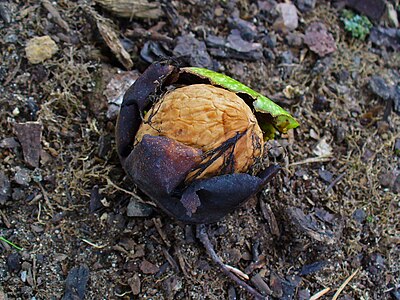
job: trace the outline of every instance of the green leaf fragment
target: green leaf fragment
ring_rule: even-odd
[[[299,123],[285,110],[267,97],[257,92],[240,82],[226,75],[202,68],[194,67],[183,68],[183,70],[189,73],[195,74],[201,77],[209,79],[212,84],[221,86],[235,93],[244,93],[250,96],[254,99],[253,105],[255,110],[258,112],[270,114],[272,117],[272,123],[266,125],[264,121],[262,126],[264,130],[268,130],[265,133],[266,138],[273,138],[276,129],[285,134],[290,129],[298,127]]]

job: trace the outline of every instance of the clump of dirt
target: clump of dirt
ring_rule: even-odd
[[[266,164],[279,163],[284,169],[262,193],[222,220],[207,227],[211,242],[223,262],[247,274],[249,284],[271,299],[307,299],[321,291],[329,299],[337,293],[344,299],[399,299],[399,195],[400,187],[399,134],[398,95],[400,58],[394,47],[382,47],[375,41],[360,41],[345,33],[339,10],[323,0],[301,12],[297,11],[297,23],[275,9],[276,1],[210,1],[162,2],[162,13],[155,18],[124,18],[114,15],[92,1],[13,1],[0,3],[0,107],[0,279],[0,298],[17,299],[135,299],[224,299],[247,298],[248,294],[223,275],[206,254],[192,226],[179,224],[162,213],[141,193],[123,172],[115,149],[114,134],[115,114],[110,109],[117,104],[106,97],[109,82],[131,66],[134,72],[142,72],[152,61],[159,60],[207,67],[227,74],[275,100],[294,115],[301,124],[294,132],[269,142]],[[336,44],[335,52],[321,57],[310,51],[304,41],[305,29],[314,22],[323,22]],[[30,39],[47,35],[54,43],[51,53],[38,61],[28,60],[25,47]],[[117,44],[111,49],[106,36]],[[40,129],[40,136],[32,131]]]

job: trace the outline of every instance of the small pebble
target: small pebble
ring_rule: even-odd
[[[366,213],[364,209],[356,209],[353,213],[352,215],[353,219],[357,221],[359,223],[365,222],[364,221],[366,217]]]
[[[133,198],[132,198],[129,203],[127,209],[127,215],[130,217],[146,217],[151,215],[153,211],[152,207],[151,206],[144,203],[142,203],[137,200]]]
[[[34,64],[38,64],[43,62],[47,59],[51,58],[59,49],[55,42],[48,36],[44,36],[40,37],[35,37],[29,40],[25,48],[26,55],[30,63]]]
[[[17,167],[16,170],[16,172],[14,176],[14,181],[18,184],[24,186],[28,186],[31,180],[30,170],[23,168]]]
[[[23,283],[24,282],[25,284],[27,277],[27,271],[22,271],[20,275],[20,277]]]
[[[10,181],[8,177],[4,172],[0,170],[0,204],[4,204],[9,198],[11,195],[11,190]]]
[[[144,259],[140,265],[140,270],[145,274],[154,274],[158,272],[159,268],[157,266],[150,262]]]
[[[296,3],[297,6],[300,11],[304,12],[308,12],[314,9],[314,8],[316,4],[316,0],[297,0]]]
[[[19,272],[21,269],[21,255],[18,253],[11,253],[7,258],[7,265],[9,272]]]
[[[276,7],[277,11],[279,12],[280,16],[275,22],[273,26],[277,31],[281,31],[285,32],[287,31],[291,31],[297,28],[298,26],[298,19],[297,10],[295,6],[293,4],[289,3],[279,3]]]
[[[385,100],[389,100],[391,96],[391,89],[390,87],[383,78],[377,75],[373,75],[375,76],[372,76],[369,82],[369,86],[372,92],[378,96]]]

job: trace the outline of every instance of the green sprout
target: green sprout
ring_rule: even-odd
[[[361,40],[365,40],[366,37],[369,33],[373,25],[372,24],[366,16],[361,16],[349,10],[344,9],[341,14],[341,19],[345,26],[345,30],[351,33],[354,38],[357,38]]]
[[[0,241],[2,241],[10,245],[16,249],[20,251],[21,251],[23,250],[24,249],[16,245],[10,241],[5,238],[1,236],[0,237]]]

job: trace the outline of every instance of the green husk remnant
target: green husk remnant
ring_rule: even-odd
[[[267,97],[257,92],[240,82],[226,75],[202,68],[194,67],[182,68],[186,72],[194,74],[207,79],[213,84],[218,85],[226,89],[235,93],[243,93],[248,95],[254,100],[253,104],[255,111],[268,114],[272,116],[272,122],[266,123],[261,120],[260,124],[264,131],[266,130],[265,135],[268,138],[273,138],[276,129],[280,132],[285,133],[290,129],[298,127],[299,123],[285,110]]]

